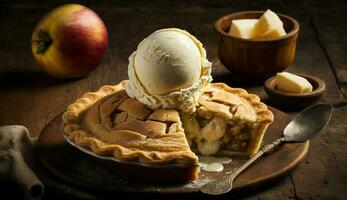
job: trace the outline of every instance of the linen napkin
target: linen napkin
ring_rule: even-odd
[[[36,143],[36,139],[31,138],[28,130],[23,126],[17,125],[1,126],[0,129],[0,180],[5,181],[11,181],[22,189],[26,199],[41,199],[43,195],[44,191],[44,187],[42,183],[33,171],[34,147]]]

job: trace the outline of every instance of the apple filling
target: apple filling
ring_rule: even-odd
[[[264,123],[264,120],[270,121],[270,118],[265,116],[269,113],[262,111],[261,117],[259,122],[256,109],[262,109],[267,107],[259,102],[258,96],[249,94],[245,91],[241,89],[233,89],[223,90],[212,87],[205,89],[205,90],[199,100],[199,105],[196,112],[191,115],[186,113],[181,113],[181,118],[187,139],[192,150],[199,154],[206,155],[212,155],[216,154],[221,155],[225,154],[229,155],[236,154],[252,155],[257,152],[268,123]]]
[[[254,130],[254,123],[250,123],[246,121],[234,119],[233,118],[229,119],[220,116],[216,113],[211,112],[203,107],[199,107],[196,113],[192,115],[187,114],[183,113],[182,116],[183,125],[188,142],[192,150],[197,151],[197,153],[204,155],[212,155],[216,154],[221,150],[226,150],[232,153],[247,153],[249,144],[253,134]]]

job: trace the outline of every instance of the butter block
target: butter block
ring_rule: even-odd
[[[242,38],[246,39],[250,39],[252,36],[254,27],[258,20],[256,19],[242,19],[238,20],[232,20],[231,27],[229,33],[231,35]]]
[[[278,27],[278,28],[270,30],[254,38],[259,39],[268,39],[280,37],[286,35],[286,33],[283,27]]]
[[[275,13],[270,10],[267,10],[259,19],[255,25],[254,26],[253,34],[252,37],[254,38],[258,38],[262,35],[266,34],[267,35],[274,35],[278,32],[280,33],[284,31],[285,32],[283,28],[283,24],[279,17]]]
[[[312,86],[308,80],[302,77],[286,72],[277,73],[277,74],[275,78],[275,82],[277,89],[284,92],[295,93],[305,93],[312,92]]]

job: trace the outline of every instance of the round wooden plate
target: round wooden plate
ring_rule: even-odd
[[[246,161],[245,158],[234,158],[232,163],[225,165],[224,171],[219,173],[211,173],[202,171],[197,181],[185,184],[150,184],[134,182],[123,179],[110,170],[98,164],[87,154],[75,148],[66,142],[61,132],[61,123],[62,125],[61,114],[52,120],[43,130],[38,141],[39,157],[44,167],[60,179],[70,184],[90,190],[113,192],[128,192],[151,193],[189,193],[198,192],[201,186],[202,186],[210,181],[218,179],[239,166]],[[288,143],[283,145],[277,150],[271,154],[265,156],[252,165],[236,178],[233,185],[233,189],[238,189],[262,184],[268,182],[284,175],[297,165],[304,158],[308,151],[309,147],[309,141],[302,143]],[[274,122],[270,125],[264,138],[263,144],[267,144],[281,136],[284,129],[291,119],[288,115],[274,108],[269,107],[274,114],[275,118]]]

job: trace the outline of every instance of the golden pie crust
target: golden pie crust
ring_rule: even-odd
[[[179,113],[175,110],[166,110],[162,109],[152,110],[146,107],[135,99],[129,98],[124,89],[128,81],[123,81],[116,86],[106,85],[95,92],[88,92],[69,106],[63,116],[63,121],[64,131],[71,141],[80,146],[88,148],[98,155],[112,156],[121,160],[132,161],[155,165],[176,163],[183,164],[190,164],[194,165],[198,163],[198,158],[191,150],[186,140],[179,116]]]

